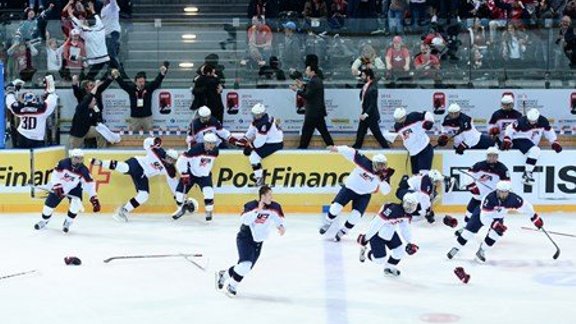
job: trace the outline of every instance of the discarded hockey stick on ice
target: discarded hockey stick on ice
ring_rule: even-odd
[[[558,258],[560,254],[560,249],[558,246],[548,233],[544,228],[545,227],[541,227],[540,229],[547,237],[552,243],[555,246],[556,250],[555,254],[553,255],[553,259],[558,259]]]
[[[547,233],[554,235],[564,236],[568,237],[572,237],[576,238],[576,235],[572,234],[565,233],[552,231],[547,231]],[[521,229],[532,231],[540,232],[539,231],[538,229],[522,226]]]
[[[181,253],[177,254],[173,254],[151,255],[142,255],[120,256],[114,256],[103,260],[104,263],[108,263],[114,260],[131,259],[138,259],[157,258],[178,257],[183,257],[190,261],[189,257],[190,258],[197,257],[202,257],[203,255],[198,253],[194,254],[186,254]]]
[[[29,274],[34,273],[37,271],[35,270],[31,270],[29,271],[21,272],[7,275],[3,276],[0,277],[0,280],[6,279],[14,277],[21,276]]]
[[[188,261],[203,271],[206,271],[208,266],[209,260],[207,257],[205,258],[201,255],[199,256],[195,256],[189,257],[191,256],[185,256],[184,259]],[[195,258],[203,259],[207,260],[206,261],[201,263],[195,260]]]

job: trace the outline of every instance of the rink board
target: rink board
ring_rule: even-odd
[[[342,182],[355,165],[339,154],[316,150],[284,150],[264,160],[263,165],[266,171],[266,182],[274,187],[275,199],[279,201],[287,212],[322,212],[330,203],[339,189]],[[523,186],[520,181],[525,159],[518,151],[501,153],[501,159],[510,169],[515,191],[519,193],[538,206],[540,211],[576,211],[576,167],[570,161],[576,161],[576,152],[564,151],[560,154],[544,150],[535,173],[536,183],[532,189]],[[0,157],[0,212],[19,212],[38,211],[43,203],[43,192],[36,192],[37,199],[31,198],[30,175],[34,172],[34,185],[45,185],[48,181],[51,170],[65,154],[64,146],[33,151],[33,171],[30,163],[31,153],[27,150],[5,150]],[[215,199],[216,213],[237,213],[246,201],[256,198],[257,192],[248,159],[239,151],[222,151],[216,162],[212,175],[216,195]],[[136,194],[130,177],[97,167],[91,167],[91,173],[97,185],[98,193],[104,212],[112,212]],[[175,207],[172,194],[163,175],[150,180],[151,191],[150,199],[137,210],[141,213],[171,213]],[[468,151],[464,156],[456,155],[451,151],[442,150],[435,153],[434,167],[458,178],[463,176],[457,169],[464,169],[485,158],[483,151]],[[385,151],[390,166],[396,170],[391,183],[393,191],[385,196],[380,193],[374,194],[368,209],[375,213],[384,201],[396,200],[393,195],[400,179],[409,164],[406,151],[398,150]],[[461,212],[471,195],[457,188],[452,192],[443,194],[434,210],[440,212]],[[131,157],[144,154],[144,150],[86,150],[86,165],[91,158],[125,160]],[[202,194],[196,186],[188,193],[203,205]],[[365,151],[368,156],[381,151]],[[65,210],[67,204],[62,204],[59,210]]]

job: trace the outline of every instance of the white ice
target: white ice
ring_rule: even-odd
[[[359,224],[340,244],[321,238],[317,231],[321,215],[287,215],[287,234],[281,238],[274,232],[264,246],[260,260],[239,287],[238,296],[232,299],[214,289],[214,271],[228,267],[237,261],[235,241],[239,219],[237,215],[217,215],[211,224],[205,224],[202,215],[188,215],[175,223],[166,216],[134,216],[129,223],[121,224],[113,221],[111,215],[79,216],[67,235],[60,230],[64,215],[56,215],[45,230],[37,231],[32,229],[40,215],[19,215],[0,216],[0,276],[28,270],[37,270],[32,274],[0,280],[0,324],[25,323],[123,324],[132,323],[201,323],[299,324],[312,323],[345,324],[443,322],[474,323],[576,323],[576,269],[576,238],[552,235],[563,252],[558,260],[551,259],[555,249],[543,233],[520,229],[533,226],[525,215],[509,215],[506,220],[509,229],[493,249],[487,252],[488,263],[481,265],[472,260],[483,235],[478,235],[452,262],[446,259],[446,253],[455,243],[454,230],[438,222],[433,225],[418,223],[414,225],[414,242],[420,246],[418,253],[404,258],[400,264],[401,278],[384,277],[382,267],[371,262],[359,263],[356,236],[367,224]],[[120,255],[191,253],[195,251],[208,256],[208,270],[204,272],[182,258],[120,260],[105,264],[103,258]],[[576,216],[569,214],[543,215],[547,230],[576,234]],[[463,266],[471,276],[470,284],[462,284],[453,273],[455,266]],[[78,256],[84,263],[80,266],[65,266],[64,256]]]

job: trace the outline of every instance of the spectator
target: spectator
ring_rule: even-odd
[[[560,18],[566,6],[567,2],[566,0],[545,0],[541,2],[540,13],[540,19],[556,19]]]
[[[360,92],[361,108],[361,113],[359,117],[359,121],[355,143],[352,147],[356,149],[361,149],[368,129],[370,129],[375,138],[382,147],[383,148],[390,148],[383,136],[379,125],[380,115],[378,105],[378,87],[373,70],[368,68],[361,71],[361,77],[365,84]]]
[[[190,110],[196,110],[203,106],[207,106],[212,111],[212,115],[221,123],[223,123],[224,106],[222,101],[221,94],[223,90],[223,87],[217,75],[214,67],[205,63],[201,68],[201,74],[194,79],[194,85],[192,91],[194,97]]]
[[[31,81],[36,70],[32,65],[32,56],[36,56],[38,53],[37,49],[28,42],[26,43],[15,43],[7,50],[7,56],[12,56],[16,64],[16,71],[21,79],[26,82]]]
[[[104,147],[106,143],[100,134],[96,130],[95,125],[99,122],[101,122],[101,111],[97,104],[97,100],[95,97],[101,82],[98,82],[93,85],[91,90],[82,99],[77,106],[73,117],[69,140],[69,149],[79,148],[83,148],[85,139],[90,138],[96,138],[99,147]]]
[[[45,38],[46,22],[46,16],[51,10],[54,6],[53,4],[50,4],[49,9],[42,11],[37,17],[33,8],[26,8],[25,12],[27,19],[21,22],[17,29],[15,38],[14,42],[30,41],[39,38]]]
[[[327,128],[325,118],[327,115],[324,97],[324,86],[322,80],[318,75],[319,68],[315,65],[308,65],[305,71],[305,73],[309,80],[305,86],[302,80],[296,79],[295,84],[290,87],[305,100],[305,115],[300,140],[299,149],[307,149],[315,129],[319,131],[326,145],[331,147],[334,143]]]
[[[384,71],[386,67],[382,60],[377,54],[375,50],[371,45],[367,44],[362,48],[361,55],[353,61],[351,68],[351,72],[354,77],[359,77],[361,71],[367,68],[371,69],[376,72],[377,71]],[[363,86],[364,83],[360,81],[359,84],[359,88]]]
[[[63,54],[65,45],[58,46],[56,39],[47,37],[48,39],[46,42],[47,68],[48,72],[54,75],[62,70],[63,66]]]
[[[203,106],[207,106],[207,97],[206,93],[209,80],[207,74],[213,74],[213,67],[205,64],[199,68],[199,74],[194,78],[192,90],[193,100],[189,110],[195,111]]]
[[[30,8],[34,9],[37,5],[38,7],[38,8],[41,12],[46,6],[46,0],[29,0],[29,8]]]
[[[225,68],[222,64],[219,63],[219,57],[216,53],[211,53],[206,56],[205,59],[204,64],[200,67],[208,65],[212,67],[220,83],[223,85],[225,84],[225,76],[223,72]],[[200,68],[196,71],[199,76],[201,73]]]
[[[526,47],[528,40],[528,36],[523,33],[518,31],[516,26],[514,24],[510,23],[505,31],[502,36],[502,56],[506,63],[506,67],[519,68],[523,65],[521,63],[524,58],[524,54],[526,51]]]
[[[327,6],[325,0],[307,0],[305,3],[303,12],[302,13],[304,17],[309,19],[312,18],[326,18],[328,15],[328,11]]]
[[[431,50],[429,45],[422,43],[420,47],[421,53],[416,56],[414,60],[414,66],[416,70],[420,72],[419,77],[431,78],[436,79],[440,68],[440,63],[439,59],[435,55],[431,54]]]
[[[137,131],[141,130],[148,131],[152,130],[153,125],[152,110],[152,95],[154,91],[160,87],[167,72],[167,67],[163,65],[160,68],[159,73],[153,81],[148,83],[146,81],[146,73],[142,71],[137,73],[134,82],[128,82],[119,77],[121,73],[114,68],[111,73],[112,77],[117,80],[118,83],[121,88],[126,91],[130,99],[130,117],[129,126],[132,130]]]
[[[281,2],[280,0],[279,12],[292,12],[301,13],[304,9],[304,0],[282,0]]]
[[[406,7],[406,0],[390,0],[390,3],[388,12],[388,16],[389,32],[392,34],[404,34],[404,18]]]
[[[470,37],[471,49],[471,61],[472,67],[477,69],[483,66],[483,60],[488,54],[488,46],[490,43],[486,37],[484,25],[483,27],[479,18],[475,18],[472,26],[468,28],[469,33]]]
[[[120,9],[118,5],[117,0],[104,0],[104,5],[101,11],[102,20],[105,30],[105,39],[107,51],[111,61],[111,65],[114,67],[119,67],[118,57],[120,45],[120,38],[121,26],[119,21]]]
[[[60,17],[61,23],[61,27],[62,31],[66,38],[69,38],[70,31],[74,29],[74,25],[71,18],[69,14],[69,9],[71,8],[73,12],[75,17],[77,17],[80,21],[84,21],[86,18],[86,12],[84,7],[81,1],[69,0],[65,7],[62,9]]]
[[[259,80],[257,88],[276,88],[280,80],[285,82],[286,78],[284,71],[280,67],[280,63],[277,57],[273,56],[269,60],[269,65],[262,66],[259,71]]]
[[[283,25],[284,29],[284,38],[283,49],[281,54],[283,67],[288,70],[293,69],[298,70],[301,68],[303,61],[303,57],[301,44],[297,34],[295,35],[296,25],[293,21],[288,21]]]
[[[576,69],[576,27],[570,25],[566,30],[564,34],[564,41],[565,43],[564,48],[564,52],[570,61],[570,65],[569,65],[571,69]],[[563,17],[564,25],[567,25],[569,19],[564,19],[567,17]]]
[[[64,44],[63,56],[64,58],[64,72],[63,78],[69,81],[71,74],[78,74],[83,72],[85,65],[86,52],[85,45],[84,41],[80,37],[80,30],[74,29],[70,32],[70,36]]]
[[[255,16],[259,16],[267,18],[277,18],[277,8],[273,1],[265,0],[251,0],[248,7],[248,18],[251,18]]]
[[[411,28],[414,30],[412,31],[417,33],[426,28],[425,27],[425,23],[427,20],[427,13],[428,7],[425,0],[409,0],[409,5],[411,16]]]
[[[273,35],[270,27],[266,25],[262,16],[254,16],[252,19],[252,25],[248,31],[248,42],[249,54],[252,60],[253,60],[260,66],[264,66],[271,55],[272,43],[272,39]]]
[[[333,0],[330,10],[330,14],[329,23],[331,28],[335,29],[339,29],[344,27],[345,21],[347,14],[348,7],[348,2],[345,0]]]
[[[385,58],[386,62],[386,68],[390,74],[396,76],[405,74],[410,70],[411,56],[408,48],[404,46],[403,41],[401,36],[395,36],[392,42],[392,46],[388,48]]]

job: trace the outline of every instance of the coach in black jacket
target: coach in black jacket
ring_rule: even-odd
[[[290,87],[294,90],[298,89],[297,91],[299,95],[303,97],[305,101],[305,113],[303,126],[300,140],[299,149],[307,149],[313,134],[315,128],[318,130],[327,146],[332,146],[334,143],[327,129],[325,118],[327,115],[324,97],[324,87],[323,82],[318,75],[319,68],[315,65],[310,65],[306,67],[305,73],[310,79],[305,86],[302,81],[296,79],[296,85]]]
[[[375,78],[373,70],[368,68],[363,70],[361,73],[361,77],[365,84],[360,93],[360,98],[362,106],[362,112],[359,118],[360,119],[356,136],[356,141],[352,147],[356,149],[362,148],[363,142],[368,129],[369,128],[377,141],[384,148],[389,148],[389,146],[382,134],[380,127],[379,128],[380,114],[378,108],[378,90],[377,81]]]
[[[69,149],[80,148],[84,147],[84,138],[96,138],[99,147],[105,146],[106,141],[96,130],[94,126],[100,117],[99,110],[95,96],[100,86],[100,80],[94,86],[89,93],[87,93],[77,106],[73,117],[69,139]]]

